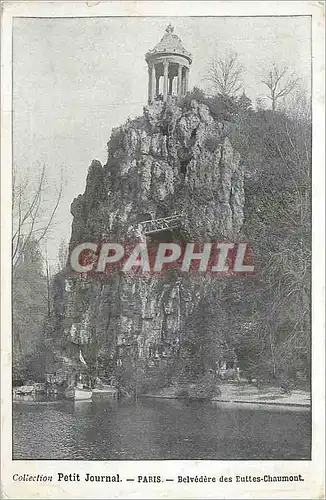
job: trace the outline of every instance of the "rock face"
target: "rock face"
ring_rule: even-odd
[[[207,107],[194,101],[183,106],[171,101],[166,103],[156,102],[145,108],[143,115],[114,130],[108,145],[108,160],[105,166],[94,160],[89,169],[85,192],[73,201],[71,208],[73,218],[70,248],[81,242],[120,241],[132,236],[139,221],[164,217],[182,213],[184,217],[183,226],[188,238],[205,240],[216,239],[222,240],[236,238],[242,226],[244,201],[243,174],[239,155],[225,135],[223,126],[212,118]],[[64,306],[57,308],[59,328],[64,339],[74,339],[88,346],[95,346],[96,356],[111,359],[117,364],[124,353],[136,352],[142,357],[167,356],[187,333],[185,329],[186,319],[197,306],[201,298],[220,283],[217,278],[200,278],[192,276],[152,276],[132,277],[116,275],[103,278],[65,278],[58,302]],[[89,348],[89,357],[95,353]]]

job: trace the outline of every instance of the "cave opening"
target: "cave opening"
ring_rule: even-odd
[[[137,223],[141,223],[147,221],[152,220],[152,215],[149,213],[140,213],[142,214],[138,214],[136,218],[137,222]]]
[[[184,179],[187,174],[188,169],[188,165],[191,159],[189,158],[187,159],[180,160],[180,171]]]

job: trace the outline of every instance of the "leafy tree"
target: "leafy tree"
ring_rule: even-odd
[[[65,268],[67,264],[68,258],[68,244],[66,240],[62,239],[59,246],[57,260],[57,267],[58,272],[59,272]]]
[[[238,103],[239,112],[245,113],[244,112],[252,111],[252,102],[250,98],[248,98],[244,90],[243,92],[239,99],[238,100],[237,105]]]
[[[206,374],[211,371],[215,371],[217,367],[216,363],[222,360],[225,353],[228,347],[226,332],[226,317],[225,313],[221,307],[218,297],[219,290],[214,283],[207,283],[205,294],[201,299],[190,315],[186,318],[185,327],[186,334],[181,347],[181,363],[183,363],[184,371],[194,377],[198,377]]]
[[[207,106],[212,116],[215,120],[219,122],[228,121],[233,121],[239,112],[239,107],[238,102],[236,98],[221,94],[219,94],[212,96],[206,96],[204,92],[196,87],[192,91],[188,93],[181,101],[180,106],[184,108],[189,108],[192,100],[194,100]]]
[[[30,237],[28,243],[23,243],[24,250],[20,254],[20,258],[16,265],[12,288],[13,292],[13,320],[12,327],[13,349],[13,377],[15,380],[31,378],[35,376],[39,378],[42,371],[39,366],[44,364],[45,347],[44,340],[44,333],[48,317],[46,279],[43,272],[43,264],[42,255],[39,247],[39,243]]]

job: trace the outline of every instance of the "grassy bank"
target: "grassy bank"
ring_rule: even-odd
[[[251,404],[265,404],[304,407],[310,407],[311,403],[310,392],[297,389],[285,394],[280,388],[268,386],[258,388],[250,384],[244,384],[224,383],[219,386],[220,391],[219,395],[206,399],[223,402]],[[188,388],[185,384],[183,387],[177,386],[168,387],[155,392],[150,392],[145,395],[147,397],[164,398],[181,399],[188,399]]]

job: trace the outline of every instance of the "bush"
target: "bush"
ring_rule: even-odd
[[[148,367],[146,360],[137,360],[137,367],[134,360],[129,359],[125,359],[122,366],[118,369],[116,373],[118,380],[119,386],[127,390],[131,394],[144,394],[157,391],[171,385],[171,372],[170,367],[164,366]]]
[[[194,87],[192,91],[187,93],[181,100],[180,103],[180,107],[183,109],[190,109],[191,105],[191,101],[194,100],[200,103],[207,105],[207,98],[202,90],[197,87]]]
[[[206,105],[209,109],[211,116],[217,121],[233,121],[238,115],[240,111],[239,106],[237,99],[219,94],[215,96],[211,97],[207,97],[201,89],[195,87],[191,92],[187,93],[185,97],[180,101],[180,107],[184,109],[190,109],[191,101],[194,100],[202,104]]]
[[[113,129],[112,132],[109,142],[107,144],[109,154],[112,155],[124,146],[123,142],[124,136],[125,135],[124,128],[120,126]]]
[[[175,393],[177,398],[185,398],[185,397],[189,398],[189,392],[188,388],[182,387],[181,387],[177,389]]]
[[[191,384],[187,387],[180,387],[176,392],[177,397],[188,397],[189,399],[202,400],[208,400],[212,398],[221,394],[221,390],[216,384],[216,380],[214,376],[215,375],[207,374],[197,380],[195,383]]]
[[[166,382],[164,379],[157,376],[151,377],[153,376],[146,376],[139,381],[138,390],[140,394],[145,394],[149,392],[156,391],[166,387]]]

